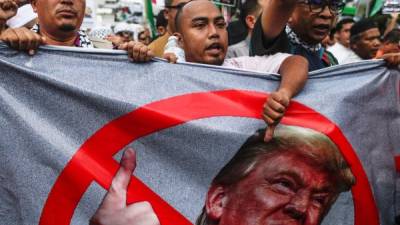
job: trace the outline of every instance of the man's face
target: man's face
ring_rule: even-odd
[[[292,152],[285,152],[281,154],[275,154],[261,160],[257,167],[245,178],[231,188],[228,187],[224,204],[218,225],[317,225],[321,223],[325,210],[329,209],[331,200],[336,197],[333,183],[329,174],[319,167],[315,166],[311,160]]]
[[[148,33],[144,31],[142,32],[140,32],[138,36],[138,41],[146,45],[149,45],[151,40],[150,39],[150,35],[146,34]]]
[[[116,35],[120,37],[121,37],[121,39],[123,43],[129,42],[134,40],[133,35],[133,33],[129,31],[120,31],[122,32],[118,32]]]
[[[221,65],[224,61],[227,49],[228,39],[225,20],[218,9],[214,6],[212,2],[204,0],[199,0],[191,2],[183,8],[180,21],[179,40],[180,45],[183,47],[186,59],[189,62],[193,62],[206,64]]]
[[[190,0],[173,0],[171,6],[167,6],[165,12],[165,16],[168,21],[168,28],[171,33],[171,34],[175,32],[176,32],[175,23],[175,19],[177,12],[177,6],[184,3],[186,3]]]
[[[316,44],[321,43],[324,38],[329,35],[330,31],[333,27],[336,20],[336,14],[331,13],[329,7],[325,6],[323,10],[319,13],[315,13],[310,11],[310,6],[307,4],[297,4],[297,5],[289,21],[289,25],[294,31],[301,39],[309,44]]]
[[[68,32],[75,31],[79,29],[82,23],[84,15],[85,9],[85,0],[33,0],[32,5],[35,12],[37,12],[39,21],[41,28],[49,32]]]
[[[338,42],[342,44],[344,46],[348,48],[350,47],[350,30],[354,23],[345,23],[347,24],[343,24],[343,26],[341,30],[337,32],[337,38]]]
[[[353,44],[352,43],[352,48],[355,53],[360,57],[363,59],[371,59],[375,57],[378,50],[381,44],[380,37],[380,33],[378,28],[372,28],[370,29],[365,31],[360,34],[360,39]]]
[[[391,53],[400,53],[400,44],[398,43],[385,43],[381,48],[384,53],[384,54]]]

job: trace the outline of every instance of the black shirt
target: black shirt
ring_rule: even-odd
[[[256,23],[252,33],[251,41],[250,46],[250,56],[259,55],[259,56],[266,55],[271,55],[276,53],[281,52],[287,53],[295,55],[300,55],[304,57],[308,60],[309,64],[309,71],[320,69],[334,65],[337,65],[338,63],[335,57],[329,52],[322,48],[318,52],[314,52],[309,50],[305,48],[301,45],[293,43],[289,40],[288,36],[284,30],[273,40],[265,40],[264,33],[262,28],[261,19],[261,15]]]

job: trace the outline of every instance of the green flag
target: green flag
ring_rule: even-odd
[[[149,25],[151,30],[151,34],[153,38],[156,36],[156,29],[154,21],[154,17],[152,5],[152,1],[150,0],[144,0],[145,6],[145,11],[147,19]]]

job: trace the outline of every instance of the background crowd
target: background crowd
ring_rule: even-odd
[[[333,7],[329,6],[329,1],[307,0],[298,2],[298,4],[309,5],[312,13],[323,10],[319,5],[327,5],[330,11],[330,15],[319,12],[319,17],[326,20],[319,24],[311,16],[301,15],[298,19],[310,18],[297,24],[296,20],[291,26],[288,20],[273,22],[273,26],[281,31],[282,27],[286,27],[290,43],[299,43],[307,50],[317,50],[324,60],[323,64],[331,65],[355,62],[365,59],[379,58],[388,53],[399,53],[400,32],[397,13],[382,15],[382,9],[372,17],[366,18],[354,17],[353,13],[342,12],[346,2],[333,1]],[[178,8],[189,0],[165,0],[164,7],[153,20],[157,30],[154,36],[149,26],[135,23],[120,22],[110,26],[99,26],[85,28],[85,32],[95,48],[117,49],[119,45],[132,41],[137,41],[149,46],[155,56],[163,57],[165,51],[174,53],[178,58],[184,58],[184,54],[179,49],[174,38],[170,38],[176,32],[175,25],[175,18]],[[296,47],[285,49],[274,43],[274,46],[266,46],[261,40],[257,40],[258,36],[252,41],[251,37],[257,21],[260,17],[263,5],[268,1],[265,0],[237,1],[231,12],[227,26],[229,42],[226,58],[253,55],[262,55],[267,52],[273,47],[279,51],[303,55],[310,61],[313,57]],[[34,29],[37,22],[37,14],[32,8],[29,0],[0,0],[0,31],[9,28],[27,27],[29,29]],[[308,26],[314,26],[318,28],[323,38],[315,37],[311,34],[302,34],[302,29],[310,30]],[[317,69],[325,66],[319,64],[318,60],[311,60],[310,70]],[[290,6],[287,11],[275,11],[283,17],[287,16],[284,12],[291,12]],[[279,36],[279,43],[282,43],[281,36]],[[272,18],[277,18],[271,15]]]

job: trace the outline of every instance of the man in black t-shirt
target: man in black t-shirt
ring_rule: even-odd
[[[263,5],[263,12],[256,24],[252,34],[250,53],[252,55],[268,55],[280,52],[284,52],[304,56],[309,62],[309,71],[315,70],[338,64],[336,58],[322,47],[321,42],[329,33],[333,27],[337,17],[344,7],[342,0],[270,0],[268,3]]]

